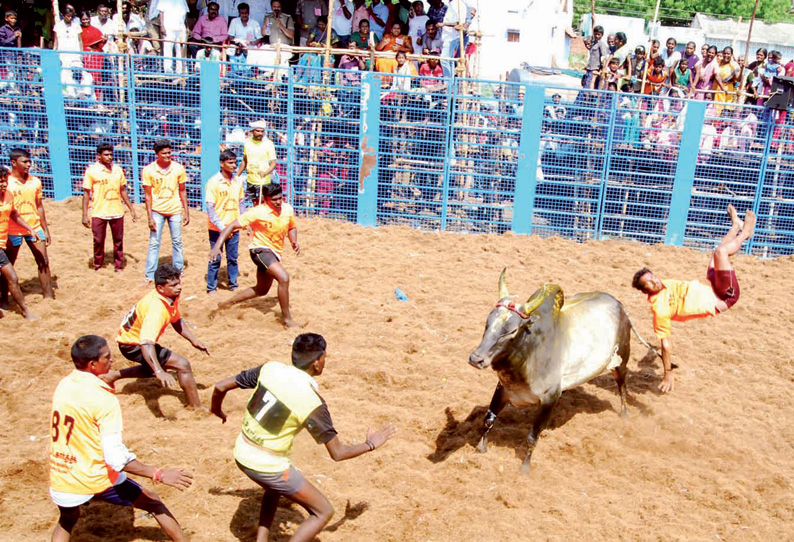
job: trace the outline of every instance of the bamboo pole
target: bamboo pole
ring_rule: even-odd
[[[335,0],[328,0],[328,12],[326,32],[325,49],[325,54],[324,67],[329,68],[331,67],[330,56],[331,43],[332,31],[333,33],[332,26],[334,13],[333,12],[334,4]]]
[[[643,71],[642,83],[640,89],[640,94],[644,94],[648,68],[650,64],[650,53],[654,37],[654,33],[656,26],[660,5],[661,0],[657,0],[651,32],[650,32],[647,50],[645,64]]]
[[[464,16],[462,12],[461,0],[457,0],[458,21],[460,46],[460,55],[456,70],[460,78],[465,76],[465,69],[466,65],[465,60],[464,33],[463,29],[465,20],[468,13]]]
[[[747,41],[746,42],[746,49],[744,59],[745,59],[744,64],[740,70],[739,79],[740,88],[737,100],[741,100],[744,96],[745,91],[744,76],[744,71],[749,59],[750,46],[752,33],[757,11],[759,0],[755,0],[753,11],[749,25]]]
[[[591,6],[591,41],[594,34],[595,22],[595,0],[591,0],[590,4]]]
[[[117,10],[118,20],[118,38],[116,46],[119,52],[123,53],[127,50],[126,43],[126,27],[124,22],[122,13],[123,7],[123,0],[117,0],[116,6]]]

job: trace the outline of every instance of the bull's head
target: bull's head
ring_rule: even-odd
[[[535,292],[525,303],[516,302],[518,296],[509,295],[506,280],[506,267],[500,275],[499,284],[499,300],[494,308],[487,317],[484,333],[479,346],[470,354],[469,363],[479,369],[487,368],[492,364],[506,358],[514,347],[517,339],[524,333],[531,333],[533,324],[546,315],[550,316],[561,308],[564,302],[564,296],[561,288],[553,284],[546,284]]]

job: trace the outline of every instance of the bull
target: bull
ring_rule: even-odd
[[[608,371],[614,375],[621,401],[621,415],[626,417],[626,376],[630,350],[630,336],[632,329],[642,343],[651,349],[635,328],[622,304],[611,295],[601,292],[579,293],[566,301],[561,286],[547,283],[522,304],[508,293],[504,269],[499,279],[499,301],[487,317],[485,329],[480,345],[470,354],[469,363],[477,369],[494,368],[499,380],[484,420],[482,435],[476,450],[483,453],[487,451],[488,435],[499,413],[508,402],[516,406],[540,405],[527,439],[528,449],[521,470],[528,470],[537,441],[563,391],[576,387]]]

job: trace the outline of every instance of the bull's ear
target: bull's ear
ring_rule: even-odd
[[[502,271],[500,275],[499,282],[499,299],[503,299],[509,296],[508,288],[506,281],[506,266]]]

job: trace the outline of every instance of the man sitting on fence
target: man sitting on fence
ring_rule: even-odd
[[[662,393],[668,393],[673,390],[674,384],[671,343],[671,320],[684,321],[716,315],[726,311],[739,300],[740,290],[735,271],[731,266],[730,257],[738,253],[743,243],[753,235],[756,217],[752,210],[747,210],[744,221],[739,219],[737,210],[730,204],[727,210],[732,223],[731,227],[714,251],[707,272],[708,286],[697,280],[687,281],[672,279],[660,280],[649,268],[644,268],[635,273],[632,283],[633,287],[647,295],[653,314],[653,325],[656,335],[661,341],[664,375],[659,387]]]

